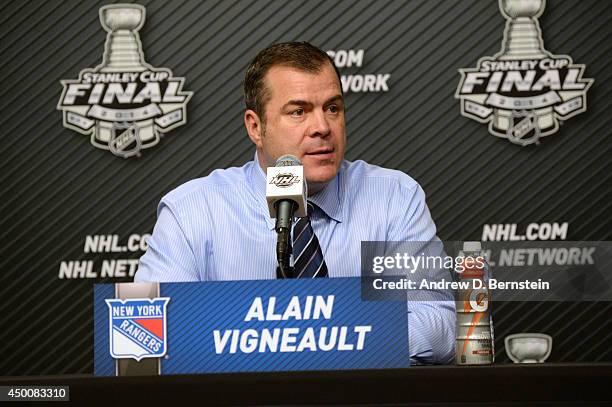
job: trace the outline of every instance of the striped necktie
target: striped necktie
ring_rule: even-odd
[[[328,277],[328,272],[318,240],[314,232],[310,222],[310,214],[313,214],[314,206],[309,201],[307,207],[308,216],[299,219],[293,229],[294,274],[295,278],[323,278]]]

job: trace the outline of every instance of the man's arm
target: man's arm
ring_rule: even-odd
[[[161,200],[158,210],[158,219],[152,235],[148,241],[148,248],[144,255],[140,258],[138,270],[134,278],[134,282],[176,282],[197,281],[201,279],[199,274],[195,253],[187,236],[187,232],[181,224],[180,219],[167,203]]]
[[[419,298],[408,298],[409,324],[409,342],[411,358],[411,364],[444,364],[453,362],[455,351],[455,329],[456,319],[454,297],[451,291],[425,291],[411,294],[418,294]],[[442,244],[436,236],[436,228],[425,201],[425,195],[421,187],[416,183],[412,189],[400,183],[398,187],[398,194],[394,196],[393,204],[396,210],[392,212],[396,214],[398,218],[392,219],[388,241],[431,242],[426,246],[425,255],[432,255],[445,256]],[[446,269],[429,270],[428,280],[432,281],[444,278],[448,281],[451,276]]]

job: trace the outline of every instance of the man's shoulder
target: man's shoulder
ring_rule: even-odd
[[[179,205],[184,202],[203,199],[208,196],[216,196],[226,194],[230,194],[234,189],[243,187],[247,182],[246,174],[251,163],[250,162],[241,167],[232,167],[224,169],[217,169],[213,171],[207,176],[191,180],[184,183],[167,193],[162,199],[162,203],[173,205]]]
[[[343,162],[343,168],[345,172],[347,180],[352,183],[362,183],[366,185],[385,184],[389,185],[390,187],[399,186],[404,189],[413,190],[419,186],[418,182],[410,176],[402,171],[383,167],[368,163],[362,160],[350,161]]]

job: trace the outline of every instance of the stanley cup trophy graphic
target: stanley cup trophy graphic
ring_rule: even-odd
[[[107,6],[100,9],[100,20],[104,29],[108,32],[102,64],[98,68],[99,72],[141,72],[147,70],[138,33],[144,23],[145,9],[139,5],[122,5],[118,7]],[[96,126],[94,134],[95,142],[100,142],[108,145],[109,149],[116,155],[120,150],[125,155],[137,154],[146,144],[152,142],[156,144],[160,138],[154,127],[153,119],[141,120],[138,124],[125,117],[126,121],[96,121]],[[130,148],[125,148],[128,144]]]
[[[542,35],[537,18],[541,15],[544,9],[544,0],[500,0],[500,9],[507,20],[501,52],[495,56],[501,60],[537,60],[553,56],[544,49]],[[493,131],[505,132],[508,139],[517,144],[529,144],[538,140],[541,136],[542,132],[555,128],[556,123],[554,119],[552,105],[539,109],[531,109],[527,108],[510,110],[502,109],[494,109],[492,123]]]
[[[539,23],[537,19],[542,13],[544,9],[544,5],[543,0],[501,0],[501,11],[507,20],[502,47],[502,51],[496,56],[500,59],[510,60],[523,59],[539,59],[552,56],[544,50]]]
[[[507,139],[513,143],[524,146],[536,143],[543,137],[556,133],[559,128],[559,122],[570,118],[586,110],[586,92],[594,80],[581,77],[586,66],[575,64],[568,55],[554,55],[544,48],[538,17],[544,12],[545,0],[499,0],[499,9],[506,19],[506,23],[500,52],[491,57],[484,57],[479,60],[477,68],[460,68],[461,79],[455,97],[461,100],[461,115],[489,125],[489,133],[495,136]]]
[[[142,6],[137,4],[116,4],[101,7],[99,11],[100,23],[107,33],[102,63],[93,69],[84,69],[79,76],[79,80],[63,80],[64,91],[57,108],[64,111],[64,126],[91,136],[91,143],[98,148],[109,150],[115,155],[126,158],[140,155],[141,150],[158,144],[160,135],[186,123],[186,106],[193,93],[182,91],[184,78],[173,77],[171,70],[166,68],[155,68],[145,62],[142,46],[138,31],[144,26],[146,9]]]
[[[100,72],[141,72],[147,69],[140,41],[138,32],[142,27],[144,23],[145,11],[144,7],[135,4],[133,5],[122,5],[119,7],[107,6],[100,8],[100,20],[103,27],[108,33],[107,36],[102,64],[98,67]]]

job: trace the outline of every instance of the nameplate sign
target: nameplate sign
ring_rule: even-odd
[[[156,290],[147,289],[150,295],[132,297],[122,294],[148,285],[138,284],[97,284],[94,290],[95,375],[117,375],[119,363],[126,358],[141,362],[153,358],[158,360],[157,373],[164,374],[321,370],[394,368],[409,367],[407,304],[402,302],[384,301],[362,301],[360,280],[356,278],[335,278],[331,279],[309,279],[155,284]]]

